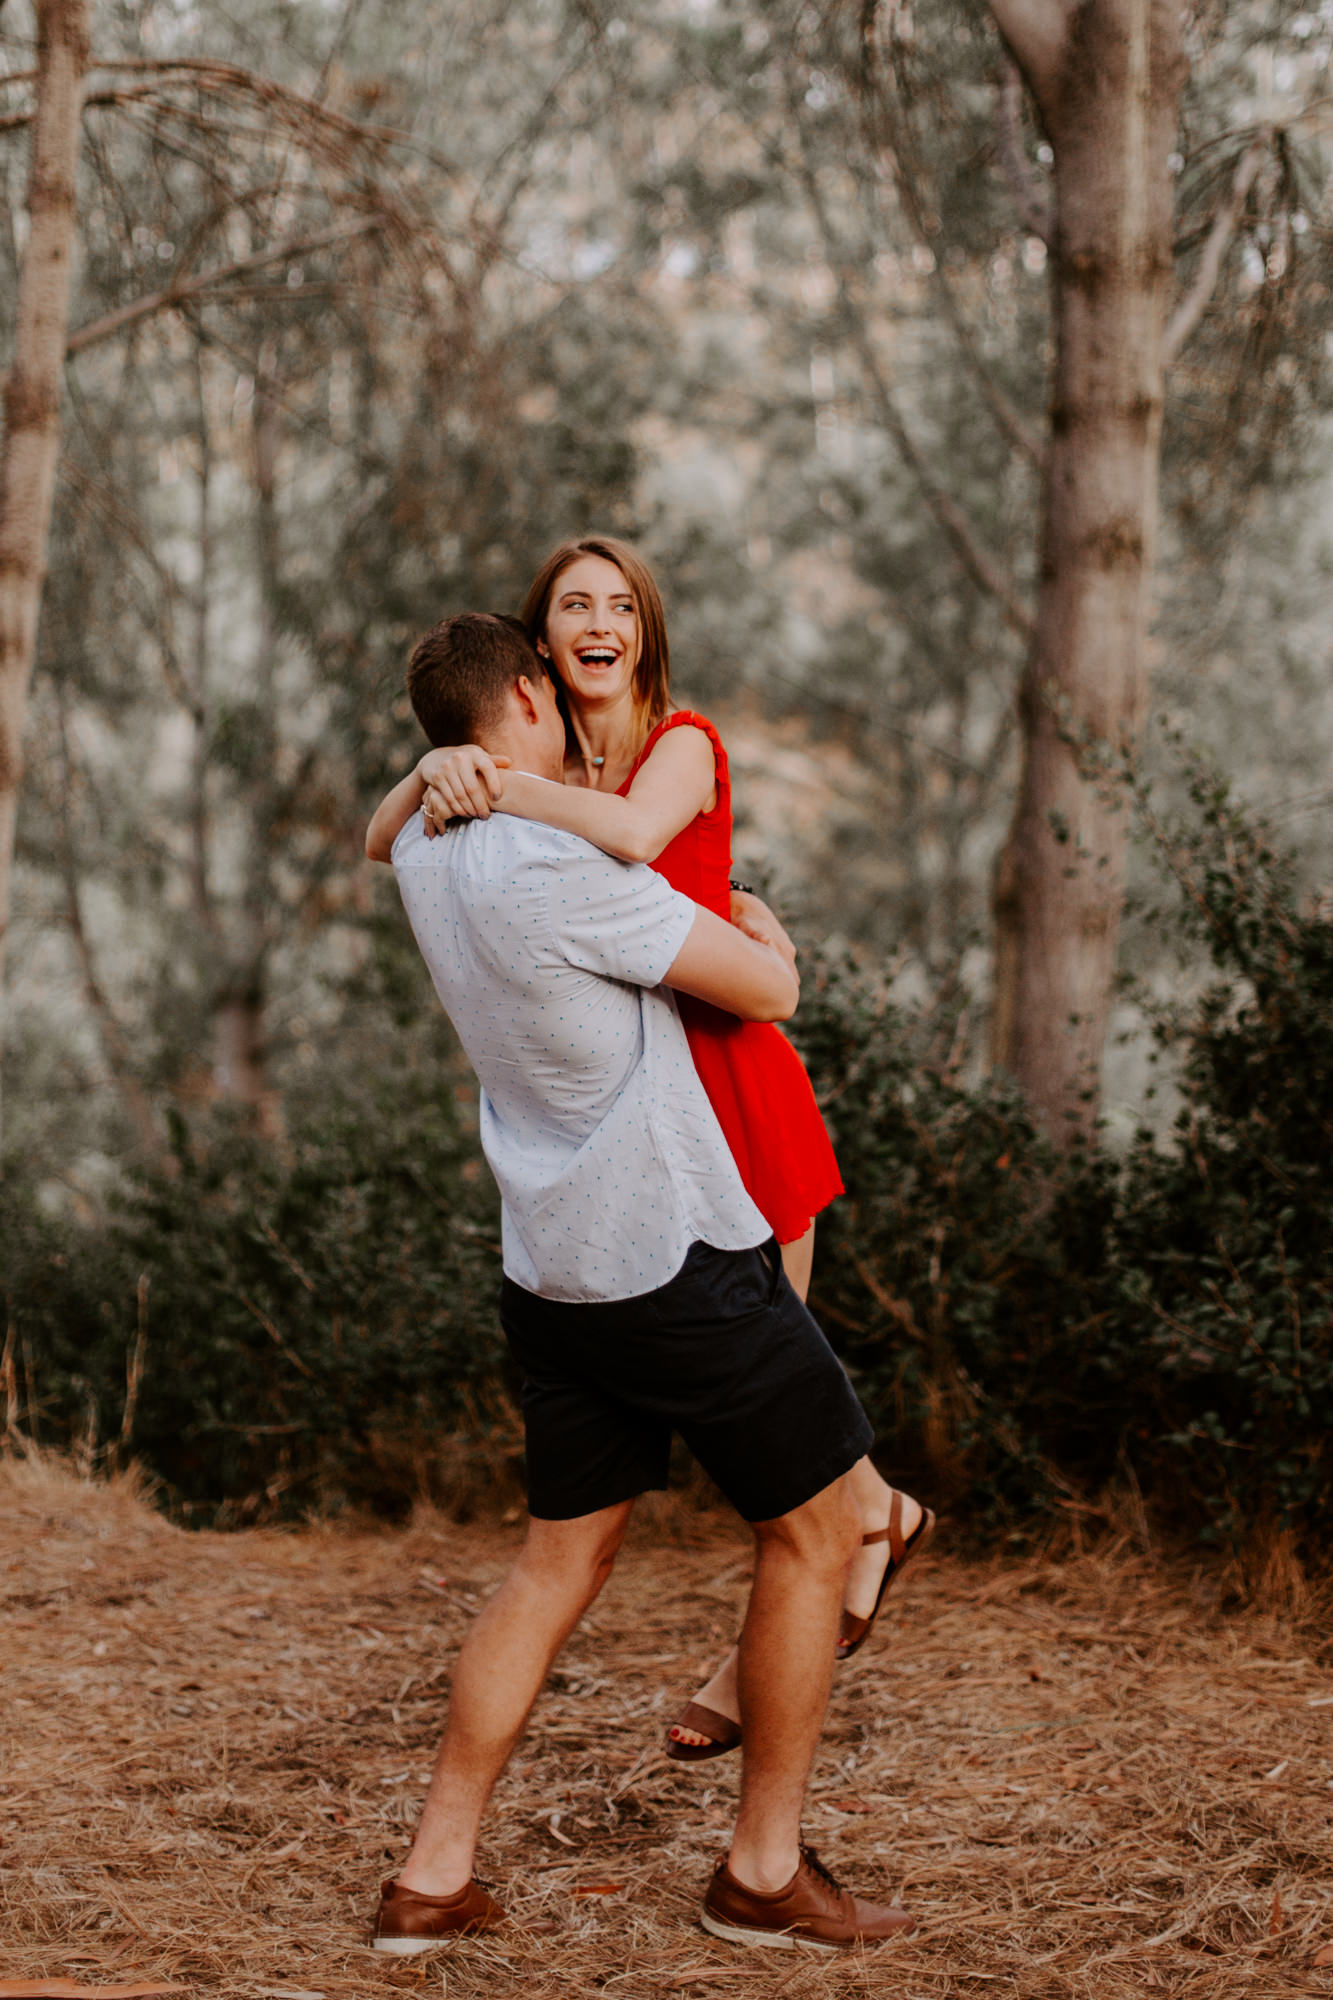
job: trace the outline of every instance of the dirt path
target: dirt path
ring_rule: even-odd
[[[865,1956],[747,1955],[706,1938],[693,1915],[735,1798],[735,1759],[683,1773],[660,1757],[660,1731],[694,1676],[732,1633],[748,1561],[742,1540],[665,1515],[640,1531],[593,1616],[573,1639],[497,1800],[480,1866],[518,1917],[554,1920],[550,1932],[503,1934],[409,1962],[374,1958],[361,1944],[375,1884],[401,1856],[439,1730],[450,1659],[472,1612],[502,1572],[519,1532],[425,1522],[402,1534],[183,1535],[121,1491],[89,1487],[48,1466],[0,1464],[0,1670],[4,1695],[0,1773],[0,1978],[168,1979],[184,1992],[352,2000],[398,1987],[467,2000],[674,1996],[1023,1996],[1333,1996],[1333,1870],[1333,1650],[1256,1618],[1221,1618],[1203,1585],[1132,1560],[1007,1569],[966,1565],[942,1537],[905,1584],[865,1656],[840,1675],[812,1791],[806,1837],[855,1884],[907,1900],[923,1920],[916,1938]]]

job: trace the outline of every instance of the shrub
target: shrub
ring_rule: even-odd
[[[103,1229],[59,1231],[8,1189],[0,1228],[12,1327],[9,1370],[23,1372],[33,1431],[88,1456],[140,1456],[186,1518],[231,1519],[353,1501],[392,1511],[443,1482],[457,1490],[460,1468],[449,1441],[469,1437],[483,1458],[513,1459],[518,1440],[505,1391],[495,1304],[499,1276],[498,1207],[474,1140],[461,1126],[448,1076],[422,1095],[384,1087],[311,1122],[282,1153],[219,1121],[203,1140],[178,1129],[174,1173],[141,1180]]]
[[[1333,917],[1326,905],[1301,906],[1293,857],[1278,850],[1264,826],[1237,807],[1224,780],[1205,761],[1188,765],[1189,815],[1164,826],[1139,802],[1156,850],[1177,886],[1177,922],[1206,949],[1214,972],[1195,1001],[1156,1010],[1160,1048],[1179,1056],[1183,1101],[1171,1146],[1163,1149],[1142,1133],[1122,1171],[1113,1278],[1116,1325],[1151,1323],[1155,1357],[1153,1410],[1160,1452],[1218,1528],[1237,1540],[1253,1524],[1297,1528],[1309,1546],[1326,1539],[1333,1512],[1327,1433],[1333,1402]]]
[[[1138,1484],[1163,1514],[1240,1543],[1251,1530],[1289,1529],[1309,1554],[1324,1550],[1333,1513],[1327,1432],[1333,1393],[1333,928],[1327,907],[1302,908],[1294,863],[1234,801],[1215,770],[1198,760],[1187,765],[1188,815],[1163,825],[1143,790],[1132,794],[1139,827],[1175,885],[1169,906],[1156,914],[1207,951],[1213,970],[1194,1001],[1155,1009],[1159,1050],[1178,1061],[1182,1108],[1167,1144],[1143,1130],[1123,1158],[1099,1146],[1059,1158],[1035,1131],[1020,1098],[1000,1077],[967,1084],[958,1075],[959,1014],[913,1016],[888,1006],[877,981],[846,966],[827,969],[801,1007],[801,1043],[835,1131],[848,1194],[821,1225],[813,1302],[837,1335],[897,1465],[912,1468],[1001,1521],[1095,1501],[1099,1486],[1118,1473]]]
[[[1006,1522],[1049,1508],[1079,1483],[1099,1482],[1112,1472],[1126,1418],[1123,1371],[1109,1367],[1098,1335],[1106,1310],[1102,1280],[1115,1176],[1095,1152],[1063,1160],[1037,1131],[1018,1091],[1001,1076],[968,1083],[959,1072],[960,1014],[916,1016],[888,1005],[874,980],[845,965],[825,972],[801,1005],[801,1045],[832,1124],[848,1195],[821,1220],[812,1304],[839,1346],[899,1473],[919,1473],[934,1490]]]
[[[1318,1554],[1332,1526],[1326,1433],[1333,1396],[1333,922],[1327,908],[1302,908],[1293,867],[1206,765],[1190,766],[1188,816],[1167,826],[1131,787],[1139,824],[1174,883],[1169,918],[1212,965],[1195,1000],[1157,1010],[1160,1051],[1178,1066],[1183,1109],[1166,1144],[1143,1132],[1121,1156],[1100,1145],[1057,1155],[1002,1076],[968,1081],[962,1062],[966,1014],[956,1001],[913,1012],[889,1005],[880,978],[849,964],[826,964],[807,986],[798,1037],[834,1130],[848,1194],[820,1223],[813,1303],[847,1358],[894,1470],[1011,1532],[1062,1507],[1094,1508],[1109,1481],[1133,1480],[1159,1515],[1234,1540],[1276,1528]],[[141,1456],[187,1519],[241,1519],[351,1501],[394,1511],[424,1488],[456,1502],[479,1480],[512,1479],[519,1451],[494,1308],[500,1261],[495,1193],[457,1099],[466,1075],[443,1052],[415,1072],[377,1075],[306,1120],[281,1153],[217,1122],[205,1136],[177,1132],[175,1174],[138,1181],[104,1227],[57,1230],[7,1182],[0,1187],[0,1241],[9,1326],[4,1375],[9,1421],[94,1457]]]

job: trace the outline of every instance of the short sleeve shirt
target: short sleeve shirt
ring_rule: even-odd
[[[544,1297],[570,1301],[615,1300],[655,1290],[675,1275],[694,1241],[737,1250],[764,1242],[770,1231],[742,1184],[729,1148],[698,1079],[672,996],[660,983],[688,936],[697,908],[647,866],[616,861],[577,836],[499,813],[427,839],[419,815],[410,820],[394,844],[393,862],[407,915],[435,986],[481,1083],[481,1140],[502,1195],[504,1270],[515,1283]]]

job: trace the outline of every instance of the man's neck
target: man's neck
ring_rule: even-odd
[[[563,782],[563,763],[557,760],[551,768],[536,755],[531,745],[504,732],[498,732],[480,743],[480,747],[493,757],[505,756],[509,761],[509,767],[514,771],[555,783]]]

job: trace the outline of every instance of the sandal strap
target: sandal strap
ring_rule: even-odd
[[[729,1748],[741,1740],[742,1730],[739,1723],[700,1703],[690,1701],[676,1719],[676,1726],[707,1736],[712,1742]]]
[[[881,1529],[865,1533],[861,1539],[863,1547],[884,1542],[889,1542],[891,1565],[896,1568],[902,1563],[907,1549],[907,1542],[902,1533],[903,1495],[894,1488],[891,1501],[888,1525]]]
[[[890,1509],[889,1522],[891,1559],[895,1569],[902,1564],[906,1551],[906,1542],[902,1531],[903,1503],[903,1494],[895,1489],[893,1493]]]

